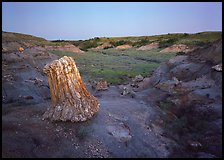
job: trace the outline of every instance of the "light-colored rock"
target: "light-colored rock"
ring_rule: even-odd
[[[222,71],[222,63],[217,65],[216,65],[211,68],[215,69],[217,71]]]
[[[108,84],[106,80],[101,79],[97,81],[93,81],[92,84],[92,88],[96,89],[98,91],[103,90],[107,90],[108,88]]]
[[[139,82],[143,81],[144,77],[141,75],[137,75],[133,80],[133,82]]]
[[[133,47],[129,45],[119,45],[121,46],[117,46],[116,49],[128,49]]]
[[[2,47],[2,51],[3,53],[8,51],[6,48]]]
[[[54,60],[54,61],[46,65],[43,70],[47,75],[50,88],[52,103],[53,103],[43,115],[43,119],[49,119],[53,121],[73,121],[71,122],[85,121],[91,118],[99,109],[100,104],[96,98],[87,90],[85,85],[81,78],[80,74],[77,68],[74,60],[70,57],[64,56],[58,60]]]
[[[155,49],[159,47],[159,43],[158,42],[155,42],[148,44],[144,46],[139,47],[137,50],[148,50]]]
[[[196,141],[188,140],[188,142],[187,142],[189,147],[191,147],[189,148],[196,151],[202,148],[202,144],[200,142]]]
[[[23,52],[24,50],[24,48],[23,47],[19,47],[18,50],[19,52]]]
[[[187,45],[183,44],[175,44],[162,50],[160,52],[166,53],[167,52],[187,52],[185,53],[190,52],[194,50],[194,48],[189,48]]]

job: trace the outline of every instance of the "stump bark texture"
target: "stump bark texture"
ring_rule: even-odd
[[[52,104],[43,115],[43,119],[49,119],[53,121],[73,121],[71,122],[85,121],[91,118],[99,109],[100,105],[96,97],[95,97],[87,90],[85,85],[81,78],[78,68],[77,68],[74,60],[70,57],[64,56],[58,60],[54,60],[54,61],[46,65],[43,70],[48,76],[48,81],[50,88]]]

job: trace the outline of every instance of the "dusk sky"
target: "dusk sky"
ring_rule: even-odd
[[[66,40],[72,40],[87,39],[97,37],[134,36],[146,36],[171,33],[193,33],[205,31],[222,31],[222,2],[216,2],[158,2],[100,2],[2,2],[2,30],[5,31],[29,34],[51,40],[61,39]]]

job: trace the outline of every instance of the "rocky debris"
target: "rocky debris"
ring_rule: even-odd
[[[13,75],[9,74],[7,74],[3,76],[2,80],[9,81],[14,81],[14,79]]]
[[[50,87],[52,102],[52,104],[44,114],[42,119],[49,119],[55,121],[73,121],[71,122],[85,121],[91,118],[99,109],[100,104],[96,98],[87,90],[85,85],[81,78],[80,74],[77,68],[74,60],[70,57],[65,56],[57,60],[56,60],[46,65],[43,70],[45,74],[47,74],[48,78],[48,82]]]
[[[196,141],[188,140],[187,145],[188,143],[189,148],[194,151],[197,151],[201,149],[202,148],[202,144],[200,142]]]
[[[123,89],[123,90],[121,94],[121,95],[125,95],[123,96],[130,94],[131,93],[131,89],[124,86]]]
[[[80,53],[84,53],[85,52],[81,50],[77,47],[71,44],[67,44],[63,46],[45,46],[45,49],[50,50],[56,50],[68,52]]]
[[[4,53],[8,51],[7,49],[2,47],[2,53]]]
[[[167,52],[187,52],[185,53],[193,51],[195,48],[191,48],[184,44],[175,44],[162,50],[160,52],[166,53]]]
[[[214,66],[211,68],[217,71],[222,71],[222,64],[219,64]]]
[[[128,49],[133,47],[130,45],[119,45],[121,46],[117,46],[116,49]]]
[[[129,97],[134,98],[136,95],[134,91],[133,92],[133,88],[130,83],[126,85],[119,85],[119,89],[122,96],[131,96]]]
[[[132,79],[132,81],[130,85],[131,86],[133,91],[136,91],[141,90],[145,87],[147,87],[144,85],[147,85],[149,80],[149,78],[144,78],[143,76],[139,75],[136,76],[136,77]]]
[[[18,50],[19,52],[23,52],[24,50],[24,48],[23,47],[19,47]]]
[[[221,58],[222,52],[222,40],[218,40],[208,47],[197,49],[185,55],[176,56],[160,66],[153,74],[149,81],[150,85],[161,91],[166,95],[163,100],[159,99],[156,103],[168,113],[171,113],[178,117],[179,121],[174,122],[170,121],[170,125],[173,125],[173,130],[177,130],[179,124],[180,126],[181,134],[179,135],[183,140],[187,135],[192,134],[192,139],[196,133],[200,138],[200,140],[191,140],[187,142],[187,146],[193,153],[201,152],[202,150],[206,152],[202,157],[207,155],[213,157],[213,155],[218,157],[221,155],[220,150],[221,144],[218,139],[221,132],[220,123],[214,124],[223,116],[220,114],[222,111],[222,99],[221,101],[222,94],[221,90],[222,78],[221,79],[222,62]],[[204,145],[209,145],[217,148],[215,151]],[[212,141],[205,140],[213,137],[217,137]],[[188,133],[184,134],[184,127],[188,129]],[[181,121],[181,117],[188,120],[185,122]],[[206,133],[207,131],[211,132],[209,136]],[[164,104],[158,103],[162,101]]]
[[[140,47],[136,50],[148,50],[155,49],[159,47],[159,43],[158,42],[154,42]]]
[[[149,87],[149,84],[151,79],[149,77],[145,77],[142,81],[134,83],[131,84],[132,88],[133,86],[133,91],[137,92],[138,91],[144,90],[144,89]]]
[[[139,82],[143,81],[144,77],[142,75],[138,75],[132,80],[135,84],[135,82]]]
[[[92,88],[98,91],[101,91],[109,89],[108,88],[108,84],[106,80],[101,79],[99,80],[93,80],[95,81],[91,82],[92,86]]]

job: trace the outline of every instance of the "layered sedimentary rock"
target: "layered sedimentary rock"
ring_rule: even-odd
[[[119,45],[121,46],[117,46],[116,49],[128,49],[133,47],[129,45]]]
[[[195,48],[191,48],[184,44],[175,44],[162,50],[159,52],[165,52],[163,53],[170,52],[187,52],[185,53],[193,51]]]
[[[148,50],[155,49],[159,47],[159,43],[155,42],[151,43],[140,47],[136,50]]]
[[[44,114],[42,119],[49,119],[55,121],[73,121],[71,122],[85,121],[93,116],[99,109],[100,105],[97,99],[88,92],[84,83],[81,78],[80,74],[77,68],[74,60],[70,57],[64,56],[58,60],[54,60],[54,61],[46,65],[43,70],[47,75],[51,94],[52,104]]]

